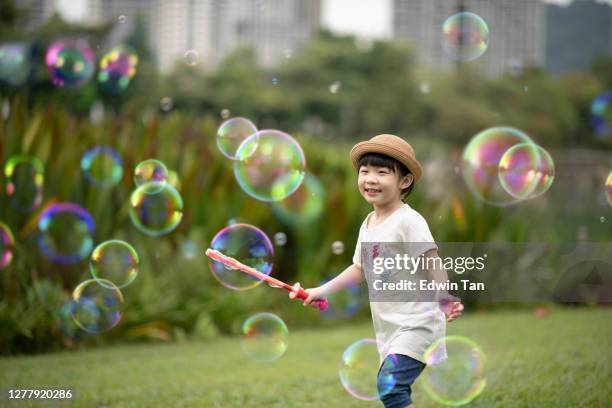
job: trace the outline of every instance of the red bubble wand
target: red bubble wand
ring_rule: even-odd
[[[303,300],[307,299],[309,295],[304,289],[300,288],[297,290],[292,286],[275,278],[269,276],[257,270],[242,263],[231,257],[225,255],[218,251],[208,248],[205,253],[209,258],[222,263],[234,269],[240,270],[240,271],[263,281],[265,281],[274,287],[283,288],[290,292],[296,292],[296,298]],[[318,299],[313,302],[316,303],[319,310],[323,311],[328,308],[328,301],[325,299]]]

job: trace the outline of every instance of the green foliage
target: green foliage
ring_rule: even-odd
[[[316,285],[325,277],[337,274],[351,262],[354,242],[363,217],[371,210],[357,193],[355,172],[347,157],[352,143],[388,131],[409,139],[425,167],[425,176],[407,201],[425,216],[437,241],[574,241],[579,230],[588,229],[591,241],[609,239],[608,224],[599,222],[595,197],[600,198],[605,174],[579,173],[537,200],[509,209],[487,206],[466,191],[458,170],[465,141],[486,127],[500,124],[520,127],[546,148],[568,146],[611,148],[610,141],[597,141],[588,126],[589,101],[611,83],[607,61],[601,61],[591,73],[555,78],[533,69],[518,76],[484,79],[465,66],[453,75],[422,71],[414,65],[411,49],[403,44],[376,42],[366,49],[357,45],[353,37],[339,37],[323,31],[307,49],[273,70],[259,67],[251,50],[239,49],[212,72],[179,64],[171,76],[159,78],[138,30],[127,41],[137,48],[140,58],[138,73],[126,93],[113,97],[101,94],[94,82],[75,90],[53,88],[41,63],[45,48],[59,33],[76,34],[84,30],[53,19],[33,36],[37,70],[23,89],[0,88],[1,101],[8,101],[12,112],[0,128],[0,165],[16,154],[32,154],[45,164],[44,202],[69,201],[83,205],[96,221],[95,243],[118,237],[133,244],[141,256],[141,274],[125,292],[125,313],[121,325],[105,335],[84,338],[84,342],[100,342],[120,339],[183,340],[189,337],[212,339],[221,334],[238,333],[241,321],[255,310],[286,310],[286,293],[262,285],[245,295],[225,289],[212,277],[202,254],[215,234],[232,219],[256,225],[271,236],[278,231],[286,232],[288,244],[276,250],[274,275],[289,282],[300,281],[305,287]],[[247,116],[261,128],[278,128],[293,134],[305,149],[308,171],[317,176],[325,188],[324,213],[306,226],[290,224],[274,216],[271,205],[248,198],[235,182],[232,167],[216,150],[215,135],[223,108],[231,110],[231,116]],[[0,274],[0,349],[4,352],[36,351],[73,344],[59,330],[59,308],[79,282],[88,277],[87,262],[70,266],[55,265],[41,256],[37,248],[37,214],[18,212],[1,199],[0,218],[11,226],[18,242],[14,263]],[[128,215],[128,200],[133,187],[131,168],[146,158],[158,158],[179,174],[185,210],[179,229],[160,239],[146,238],[132,227]],[[79,168],[83,153],[96,145],[110,145],[121,153],[125,173],[119,185],[107,191],[87,184]],[[316,323],[317,315],[295,307],[286,312],[286,322],[296,325]],[[92,103],[103,102],[107,118],[95,123],[87,119]],[[607,155],[591,150],[585,156],[600,173]],[[157,106],[161,96],[173,97],[175,111],[160,113]],[[103,40],[107,27],[86,31],[93,45]],[[340,257],[330,251],[333,241],[343,241],[347,250]],[[183,252],[184,243],[194,243],[197,250],[194,260]],[[559,150],[559,164],[564,165],[575,154]],[[567,178],[577,169],[562,166]],[[0,189],[4,192],[5,180],[0,177]],[[424,80],[431,90],[423,92]]]

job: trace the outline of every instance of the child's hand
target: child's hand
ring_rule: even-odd
[[[316,303],[312,303],[316,300],[325,299],[325,296],[323,292],[320,288],[311,288],[307,289],[303,289],[309,294],[308,298],[303,301],[303,306],[318,307]],[[289,297],[292,299],[296,298],[297,294],[301,288],[300,283],[298,282],[293,285],[294,291],[289,293]]]
[[[439,303],[440,308],[445,314],[449,323],[461,315],[461,313],[464,309],[464,305],[459,301],[441,300]]]

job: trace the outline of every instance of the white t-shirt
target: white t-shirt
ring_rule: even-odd
[[[424,353],[432,343],[445,335],[446,323],[446,318],[436,302],[370,302],[373,324],[379,346],[381,363],[388,354],[403,354],[422,362]],[[428,250],[437,248],[426,221],[420,214],[405,203],[381,223],[373,227],[367,228],[368,220],[373,212],[368,215],[361,225],[353,259],[353,263],[361,268],[362,263],[361,242],[395,242],[418,243],[431,243],[431,245],[418,244],[418,253],[408,254],[413,257],[417,257]]]

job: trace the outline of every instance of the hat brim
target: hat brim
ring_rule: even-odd
[[[415,183],[422,177],[422,166],[416,159],[390,146],[376,142],[368,141],[365,141],[358,143],[351,149],[350,156],[352,163],[357,170],[359,166],[359,160],[364,154],[371,153],[379,153],[394,158],[407,167],[414,177],[413,183]]]

